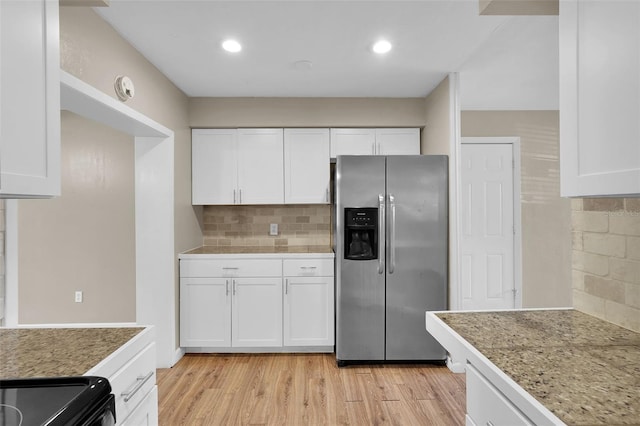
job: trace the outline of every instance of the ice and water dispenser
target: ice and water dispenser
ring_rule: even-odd
[[[370,260],[378,258],[378,208],[345,208],[344,245],[344,253],[345,259],[356,260]]]

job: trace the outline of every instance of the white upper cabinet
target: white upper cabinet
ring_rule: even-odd
[[[59,34],[58,2],[49,0],[1,0],[0,8],[0,198],[31,198],[56,196],[60,194],[60,125]]]
[[[330,168],[330,136],[329,129],[317,129],[302,128],[298,129],[284,129],[284,180],[285,204],[325,204],[329,202]]]
[[[196,205],[209,204],[234,204],[238,197],[237,190],[237,129],[193,129],[192,134],[192,203]]]
[[[330,157],[334,158],[339,155],[420,155],[420,136],[418,128],[384,128],[374,129],[370,128],[356,129],[337,128],[331,130],[331,148]]]
[[[375,129],[366,128],[364,129],[356,129],[338,128],[336,129],[331,129],[331,146],[330,157],[334,158],[340,155],[375,155]]]
[[[283,129],[192,129],[192,204],[198,205],[217,204],[280,204],[284,203],[283,174]]]
[[[238,204],[284,204],[284,193],[283,182],[284,178],[283,165],[283,129],[238,129]]]
[[[420,133],[418,128],[381,128],[376,130],[376,155],[420,155]]]
[[[640,3],[633,1],[589,1],[568,0],[560,2],[560,118],[561,196],[616,196],[640,194]]]

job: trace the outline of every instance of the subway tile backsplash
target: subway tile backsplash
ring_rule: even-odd
[[[573,306],[577,309],[633,330],[640,332],[640,198],[586,198],[572,200],[573,248]]]
[[[204,220],[204,246],[294,246],[311,245],[327,246],[331,245],[331,214],[329,205],[247,205],[243,206],[204,206],[203,214]],[[272,223],[278,224],[278,236],[269,236],[269,228]]]

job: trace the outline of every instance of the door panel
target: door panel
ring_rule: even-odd
[[[336,318],[337,322],[336,333],[336,352],[338,360],[384,360],[385,347],[385,287],[384,274],[378,272],[379,260],[349,260],[344,258],[344,208],[349,207],[378,207],[378,196],[385,194],[385,158],[369,156],[345,156],[338,158],[336,165],[336,227],[338,231],[335,236],[336,256]],[[379,238],[384,243],[384,226],[379,231]]]
[[[462,231],[461,246],[461,261],[462,309],[506,309],[515,307],[514,253],[513,149],[511,144],[462,144],[461,159],[462,169],[461,176],[463,193],[461,199]]]
[[[282,346],[282,277],[270,277],[268,278],[237,278],[232,280],[233,290],[233,299],[232,346],[237,347],[261,347]]]
[[[444,156],[388,156],[387,161],[387,192],[388,196],[386,302],[387,307],[386,330],[386,360],[441,360],[445,358],[445,350],[424,330],[424,311],[447,309],[448,233],[448,158]],[[392,206],[391,197],[395,200]]]
[[[181,346],[188,347],[204,346],[209,347],[231,347],[231,301],[229,293],[230,283],[228,279],[220,278],[190,278],[182,277],[180,299],[181,331],[180,329]]]

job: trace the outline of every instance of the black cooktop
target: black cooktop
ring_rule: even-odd
[[[20,426],[43,425],[50,426],[83,424],[82,419],[87,417],[94,407],[102,406],[110,396],[111,388],[109,382],[104,378],[92,376],[81,376],[79,377],[39,378],[7,380],[0,380],[0,425],[7,426]]]

